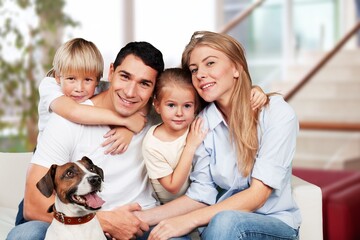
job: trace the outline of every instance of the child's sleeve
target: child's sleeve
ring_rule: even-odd
[[[55,99],[63,95],[61,88],[57,83],[55,79],[55,78],[50,77],[46,77],[40,82],[39,89],[39,94],[40,98],[38,106],[38,113],[39,117],[38,124],[39,133],[43,131],[50,116],[51,111],[50,106],[51,102]]]
[[[45,77],[41,82],[39,86],[39,90],[40,102],[43,107],[44,111],[51,112],[50,105],[52,101],[59,97],[64,95],[61,90],[61,88],[57,83],[55,79],[56,78],[49,77]]]

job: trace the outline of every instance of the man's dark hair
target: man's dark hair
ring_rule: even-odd
[[[158,72],[158,76],[162,73],[164,69],[164,65],[163,56],[161,52],[156,48],[154,46],[147,42],[142,41],[140,42],[131,42],[124,46],[119,52],[114,62],[114,69],[116,69],[128,55],[133,55],[141,59],[144,63],[146,65],[152,68]]]

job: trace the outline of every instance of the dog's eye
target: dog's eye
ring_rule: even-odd
[[[89,170],[92,172],[95,172],[95,167],[94,166],[90,166]]]
[[[66,173],[66,177],[71,178],[74,176],[74,175],[73,171],[67,171]]]

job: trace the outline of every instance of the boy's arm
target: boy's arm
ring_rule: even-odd
[[[65,96],[61,96],[52,101],[50,105],[51,110],[64,118],[76,123],[85,124],[92,125],[90,124],[110,125],[123,126],[136,133],[141,131],[145,125],[146,121],[146,117],[141,113],[136,113],[129,117],[125,118],[121,116],[115,112],[107,109],[97,107],[83,104],[79,104],[69,97]]]
[[[174,194],[178,193],[181,188],[188,178],[191,169],[193,157],[197,148],[201,143],[204,139],[207,133],[207,130],[203,131],[203,122],[201,118],[196,118],[191,125],[190,130],[187,137],[186,144],[184,148],[178,163],[172,174],[159,179],[158,180],[163,187],[169,192]]]
[[[127,149],[130,143],[132,138],[134,135],[134,133],[125,127],[115,127],[105,134],[104,137],[107,138],[102,144],[102,146],[106,146],[110,144],[111,144],[104,153],[106,154],[111,153],[112,155],[124,153]]]

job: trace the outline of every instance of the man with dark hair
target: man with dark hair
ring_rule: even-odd
[[[85,156],[89,158],[104,171],[104,187],[100,197],[106,202],[97,215],[104,232],[115,239],[130,239],[141,235],[145,231],[149,231],[149,226],[134,215],[134,211],[155,207],[157,203],[146,172],[141,151],[141,146],[146,130],[134,135],[126,152],[120,155],[104,155],[106,148],[102,147],[103,136],[110,130],[109,126],[75,124],[53,113],[51,117],[36,150],[28,170],[24,202],[24,218],[29,221],[17,226],[8,234],[8,239],[43,239],[47,229],[54,216],[46,211],[54,202],[54,196],[48,198],[44,197],[36,187],[36,183],[44,176],[52,164],[60,165],[78,160]],[[123,117],[128,117],[147,108],[149,100],[151,100],[157,77],[164,70],[164,61],[160,51],[147,42],[131,42],[121,49],[114,62],[110,67],[108,79],[110,83],[109,89],[97,95],[84,103],[98,107],[105,108],[115,111]],[[149,126],[153,123],[149,122]]]

